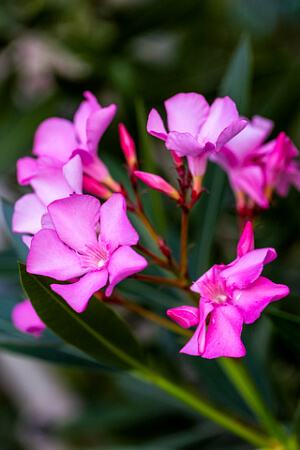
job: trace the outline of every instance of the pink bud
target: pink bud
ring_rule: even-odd
[[[125,126],[121,123],[119,125],[119,132],[120,144],[125,157],[128,164],[128,166],[133,172],[137,167],[137,159],[135,149],[135,144],[133,140],[127,130]]]
[[[96,180],[85,175],[83,175],[83,189],[87,192],[96,196],[104,199],[108,199],[112,194],[107,188],[100,183],[96,181]]]
[[[252,225],[250,221],[248,221],[245,227],[237,247],[237,257],[241,257],[254,249],[254,241],[253,230]]]
[[[145,172],[139,171],[135,171],[134,174],[136,176],[152,188],[158,190],[175,199],[175,200],[179,200],[180,196],[177,190],[167,182],[161,177],[157,175]]]

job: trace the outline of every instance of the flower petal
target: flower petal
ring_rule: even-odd
[[[268,208],[269,204],[267,199],[264,194],[264,188],[265,184],[263,171],[261,167],[257,165],[249,165],[235,171],[228,168],[228,173],[231,185],[234,191],[241,190],[247,194],[251,198],[262,208]]]
[[[226,281],[227,287],[230,287],[242,289],[253,283],[260,275],[263,269],[264,264],[266,264],[274,260],[278,256],[273,248],[262,248],[253,250],[247,253],[243,256],[227,266],[220,272],[220,277]]]
[[[244,323],[252,323],[259,318],[260,315],[263,310],[271,301],[275,301],[281,299],[289,294],[289,289],[286,285],[276,284],[264,277],[260,277],[246,289],[241,290],[236,288],[233,292],[233,298],[231,302],[234,305],[242,312]]]
[[[226,146],[234,153],[241,163],[247,158],[251,157],[252,152],[262,144],[270,133],[274,125],[274,124],[271,120],[258,116],[254,116],[251,122],[248,122],[247,126],[238,134],[234,138],[230,140]]]
[[[38,196],[45,205],[47,205],[55,200],[62,198],[67,197],[74,192],[74,191],[68,183],[64,175],[61,167],[49,166],[39,170],[38,174],[31,179],[30,183],[32,187]]]
[[[86,131],[87,121],[90,115],[97,110],[102,108],[101,107],[96,98],[91,92],[85,91],[83,95],[87,100],[82,101],[74,116],[74,120],[73,120],[75,131],[76,129],[77,136],[81,144],[86,145],[87,141],[87,136]]]
[[[147,262],[145,258],[136,252],[129,246],[122,246],[113,253],[109,261],[108,266],[109,278],[110,284],[107,288],[105,294],[106,296],[110,296],[112,292],[115,285],[125,278],[142,270],[147,266]]]
[[[245,128],[247,124],[247,120],[243,119],[234,121],[227,127],[221,132],[217,139],[216,144],[216,150],[219,151],[224,145]]]
[[[180,351],[180,353],[184,353],[192,355],[202,355],[205,348],[206,336],[206,320],[208,315],[214,308],[212,304],[209,299],[202,297],[199,303],[199,323],[197,328],[193,336],[188,342]]]
[[[165,144],[167,149],[170,150],[175,151],[178,156],[197,156],[202,154],[208,151],[212,152],[215,147],[212,145],[207,146],[201,144],[189,133],[181,133],[173,131],[168,134],[167,139]]]
[[[17,178],[18,182],[20,185],[24,185],[28,184],[31,178],[36,174],[38,169],[37,161],[38,160],[31,157],[26,157],[19,159],[17,162]]]
[[[241,257],[250,251],[254,250],[254,242],[253,229],[252,225],[250,221],[248,221],[245,226],[242,234],[237,247],[237,257]]]
[[[83,174],[82,164],[81,157],[77,154],[68,161],[62,168],[63,174],[68,184],[74,193],[81,194],[82,194]]]
[[[194,307],[190,306],[179,306],[181,307],[171,308],[173,309],[168,309],[167,312],[168,317],[178,324],[184,328],[189,328],[198,324],[199,322],[199,308]]]
[[[100,210],[100,203],[98,199],[89,195],[77,195],[75,194],[70,197],[58,200],[52,203],[47,207],[58,235],[62,242],[63,242],[73,249],[80,252],[84,252],[86,244],[97,244],[96,227],[99,220]]]
[[[189,133],[196,138],[200,128],[208,116],[209,112],[209,106],[204,97],[201,95],[194,93],[180,93],[165,101],[165,106],[167,113],[167,118],[169,131],[176,131],[182,133]]]
[[[138,234],[131,224],[126,213],[126,202],[122,194],[115,193],[102,205],[100,213],[100,231],[101,239],[109,246],[109,250],[112,252],[120,245],[134,245],[138,242],[139,236]]]
[[[72,151],[78,147],[78,144],[76,140],[73,124],[68,120],[54,117],[47,119],[40,124],[35,134],[33,146],[33,154],[40,156],[47,155],[57,159],[66,163],[71,155]]]
[[[222,131],[228,127],[234,122],[239,120],[239,115],[234,102],[228,97],[218,98],[211,105],[208,117],[206,121],[201,129],[199,134],[198,141],[204,145],[207,141],[216,144],[216,143]]]
[[[240,337],[243,323],[243,317],[239,309],[234,306],[227,304],[216,306],[211,314],[209,324],[206,333],[206,338],[205,349],[202,355],[203,358],[211,359],[222,356],[231,357],[241,357],[245,355],[246,351]]]
[[[152,109],[149,114],[147,124],[147,131],[152,135],[160,139],[165,140],[167,139],[167,132],[166,130],[162,119],[158,112],[154,109]]]
[[[29,273],[52,277],[53,278],[64,281],[83,275],[86,271],[86,270],[82,268],[78,255],[61,241],[55,231],[48,229],[43,229],[37,233],[32,240],[27,261],[27,270]]]
[[[85,310],[90,299],[92,295],[105,285],[107,282],[108,274],[107,269],[103,268],[102,270],[98,271],[92,271],[83,276],[80,280],[71,284],[66,285],[60,284],[52,284],[51,286],[52,290],[61,296],[75,311],[79,313]]]
[[[22,332],[31,334],[38,338],[40,337],[42,333],[46,326],[41,320],[30,303],[29,299],[28,299],[18,304],[13,308],[12,315],[12,321],[15,327]]]
[[[22,197],[15,203],[14,212],[12,220],[12,228],[13,232],[18,233],[25,233],[34,234],[38,232],[42,227],[41,223],[41,219],[43,215],[46,211],[46,207],[39,199],[36,194],[32,193],[33,194],[27,194]]]
[[[97,154],[98,144],[102,136],[113,119],[115,115],[117,107],[113,103],[109,106],[96,111],[88,118],[86,128],[87,144],[89,151],[93,154]]]

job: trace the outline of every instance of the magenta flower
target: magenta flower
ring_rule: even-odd
[[[265,178],[265,185],[269,188],[276,190],[278,194],[284,197],[287,196],[291,183],[300,191],[300,162],[295,160],[299,153],[294,145],[284,132],[281,132],[276,139],[262,146],[257,150],[256,157],[257,161],[262,165]]]
[[[115,285],[125,278],[145,268],[147,264],[146,259],[134,251],[130,246],[135,245],[139,238],[138,234],[132,226],[126,214],[126,203],[122,194],[113,194],[101,207],[98,199],[88,195],[76,195],[56,201],[48,205],[48,217],[44,217],[42,230],[33,237],[27,261],[27,271],[30,273],[48,276],[60,281],[69,281],[69,284],[52,284],[51,288],[65,299],[68,304],[77,312],[81,312],[85,309],[90,298],[94,293],[107,284],[109,277],[109,285],[106,289],[105,295],[110,296]]]
[[[264,265],[274,260],[277,256],[275,250],[271,248],[253,249],[254,243],[252,225],[248,221],[237,248],[237,257],[230,265],[215,265],[210,269],[193,284],[191,290],[200,294],[199,308],[188,306],[184,306],[168,310],[167,313],[170,318],[185,328],[197,325],[195,333],[185,346],[181,349],[182,353],[201,356],[209,359],[222,356],[233,357],[241,357],[245,355],[245,349],[240,337],[243,323],[248,324],[257,320],[265,307],[272,301],[278,300],[288,295],[289,289],[286,285],[275,284],[265,277],[260,276]]]
[[[39,338],[46,327],[37,314],[31,304],[29,299],[28,299],[18,304],[13,308],[12,315],[12,321],[15,327],[19,330],[25,333],[31,334],[37,338]]]
[[[241,191],[248,195],[252,199],[262,208],[268,208],[268,201],[264,194],[265,182],[265,178],[262,165],[258,161],[254,160],[258,150],[272,130],[273,126],[273,122],[268,119],[254,115],[252,122],[248,123],[247,127],[243,130],[229,142],[217,153],[211,155],[210,159],[221,166],[227,173],[231,187],[235,194]]]
[[[228,97],[221,98],[217,98],[210,107],[203,96],[195,93],[181,93],[172,97],[165,102],[169,132],[167,132],[163,123],[162,119],[156,110],[152,109],[148,117],[147,130],[149,133],[165,141],[166,148],[170,150],[180,157],[187,156],[189,167],[193,176],[202,176],[205,172],[207,160],[209,155],[220,150],[225,144],[242,130],[247,124],[246,120],[240,119],[234,102]]]

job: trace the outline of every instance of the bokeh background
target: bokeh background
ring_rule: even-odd
[[[50,361],[56,358],[31,340],[22,343],[10,324],[10,312],[13,304],[24,297],[18,279],[16,260],[24,258],[24,251],[9,227],[13,202],[24,192],[16,183],[15,164],[17,158],[30,154],[34,132],[40,122],[51,115],[72,119],[86,89],[92,91],[103,107],[115,102],[118,108],[117,115],[100,142],[101,155],[115,177],[126,183],[126,175],[117,133],[118,122],[124,122],[136,141],[142,170],[154,170],[172,180],[171,161],[161,142],[147,137],[145,130],[147,114],[153,106],[163,113],[163,101],[178,92],[199,92],[209,101],[242,83],[244,91],[238,100],[240,112],[250,117],[257,113],[275,121],[273,136],[284,130],[300,149],[300,0],[184,0],[27,0],[2,0],[0,4],[0,194],[2,203],[0,243],[0,346],[0,449],[140,449],[161,448],[246,449],[251,447],[204,420],[150,386],[141,384],[119,373],[112,376],[99,373],[91,367],[88,373],[82,372],[70,358],[67,365],[62,357],[59,364],[32,362],[31,358],[12,358],[7,350],[37,356]],[[258,222],[256,245],[276,247],[279,257],[265,273],[276,282],[289,284],[292,294],[275,307],[284,314],[265,314],[251,331],[246,327],[242,337],[248,344],[247,363],[268,402],[281,420],[288,424],[296,413],[300,387],[299,358],[299,320],[289,321],[287,314],[299,315],[300,275],[300,222],[299,193],[292,189],[287,199],[275,198],[271,209],[264,212]],[[194,279],[207,269],[211,263],[229,262],[234,255],[238,234],[233,198],[224,174],[210,166],[204,184],[212,194],[206,194],[194,211],[190,239],[191,244],[190,267]],[[204,387],[208,397],[245,415],[251,415],[215,363],[176,357],[179,346],[174,345],[174,336],[129,316],[134,329],[163,371],[175,377],[178,370],[185,372],[187,382]],[[179,213],[160,197],[145,193],[144,197],[153,220],[161,233],[165,233],[177,253]],[[172,303],[173,292],[146,286],[144,299],[136,300],[162,314]],[[232,80],[225,75],[236,62],[238,68]]]

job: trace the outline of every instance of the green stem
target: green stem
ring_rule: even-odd
[[[250,443],[258,447],[269,448],[276,448],[277,443],[271,438],[265,435],[251,426],[245,424],[239,420],[225,412],[211,405],[205,400],[183,388],[179,387],[177,383],[173,383],[160,375],[148,369],[145,371],[136,370],[138,371],[132,373],[139,378],[146,379],[190,407],[197,412]]]
[[[232,358],[222,357],[218,359],[218,361],[221,367],[239,392],[246,403],[261,421],[267,431],[281,442],[285,443],[287,438],[285,434],[266,405],[261,395],[255,385],[244,363],[241,359],[237,360]]]

